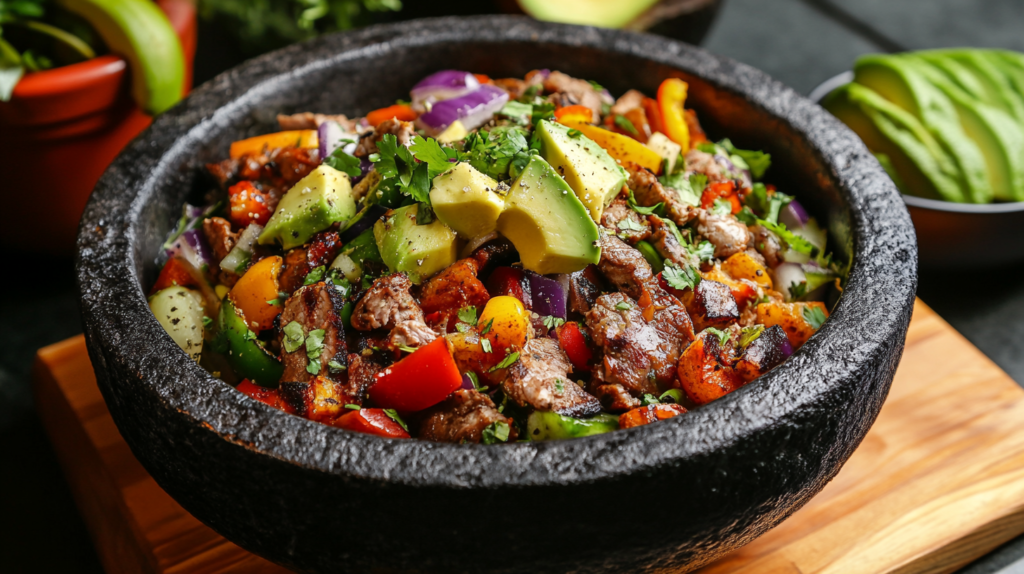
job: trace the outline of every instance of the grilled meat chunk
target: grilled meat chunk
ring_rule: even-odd
[[[603,352],[602,362],[594,368],[601,384],[618,384],[635,397],[641,397],[646,393],[657,393],[655,382],[655,367],[651,359],[660,359],[664,354],[659,347],[662,342],[659,333],[645,320],[637,303],[622,293],[611,293],[598,298],[595,304],[586,315],[586,324],[594,342]]]
[[[397,273],[377,279],[355,306],[351,318],[351,323],[354,328],[363,331],[383,328],[392,329],[400,322],[412,320],[424,323],[424,316],[422,310],[410,293],[411,283],[404,274]]]
[[[653,173],[645,169],[639,169],[632,172],[629,181],[629,186],[633,191],[635,199],[638,205],[649,207],[662,203],[665,208],[665,212],[670,219],[680,226],[688,224],[696,215],[696,208],[685,203],[681,200],[678,192],[671,188],[667,188],[661,184]]]
[[[668,385],[675,378],[678,359],[683,350],[694,338],[694,328],[690,315],[679,300],[656,284],[647,286],[651,301],[649,307],[645,308],[646,300],[640,302],[645,318],[650,318],[649,323],[657,332],[660,339],[657,345],[657,354],[651,359],[655,370],[655,379],[661,385]]]
[[[603,384],[595,380],[591,384],[591,390],[607,411],[614,413],[622,413],[641,406],[641,400],[633,396],[621,384]]]
[[[599,401],[568,378],[572,368],[568,358],[554,339],[541,338],[528,341],[520,353],[519,360],[511,365],[501,385],[507,396],[521,406],[529,406],[541,411],[552,411],[568,416],[579,417],[597,414],[602,409]]]
[[[786,333],[780,325],[773,325],[762,332],[758,337],[748,344],[734,366],[735,370],[745,382],[749,382],[767,372],[785,360],[786,356],[781,349],[789,343]]]
[[[656,215],[651,215],[649,219],[652,231],[650,238],[650,242],[662,257],[681,266],[699,264],[691,254],[679,241],[669,224]]]
[[[630,111],[641,107],[645,97],[644,94],[634,89],[631,89],[618,98],[611,107],[610,112],[616,115],[624,115]]]
[[[728,285],[714,280],[702,280],[685,298],[686,307],[697,331],[702,331],[708,327],[722,328],[738,321],[740,317],[739,309],[735,299]]]
[[[346,395],[352,404],[362,404],[369,388],[375,382],[375,378],[378,373],[384,370],[384,366],[374,360],[372,356],[367,356],[357,353],[350,353],[347,358],[348,359]]]
[[[684,161],[685,171],[698,173],[707,176],[709,183],[728,180],[728,177],[723,168],[716,160],[713,154],[706,153],[696,149],[692,149],[687,151],[684,157]]]
[[[744,224],[731,215],[717,215],[705,210],[700,210],[698,217],[699,224],[697,229],[699,234],[707,238],[715,247],[714,257],[725,258],[746,250],[751,242],[752,237],[750,232]]]
[[[762,226],[758,225],[749,227],[753,237],[752,246],[764,259],[765,264],[769,267],[774,269],[783,262],[782,255],[782,248],[778,237],[773,232]]]
[[[552,71],[543,82],[544,90],[553,95],[549,100],[561,107],[572,105],[582,105],[592,110],[595,120],[600,117],[601,108],[603,104],[612,104],[613,100],[595,89],[590,82],[572,77],[559,71]]]
[[[443,401],[424,412],[418,426],[419,430],[418,438],[431,441],[456,443],[465,442],[479,443],[486,428],[496,422],[504,422],[510,426],[509,442],[513,442],[517,435],[513,421],[500,413],[488,396],[475,390],[457,389]]]
[[[279,322],[281,326],[278,338],[283,354],[282,359],[284,370],[281,381],[290,382],[309,382],[315,373],[328,374],[327,365],[332,361],[345,365],[347,353],[344,328],[340,313],[343,303],[342,299],[334,287],[321,282],[303,287],[291,295],[285,303]],[[313,352],[309,348],[308,343],[300,345],[289,353],[285,344],[287,325],[297,322],[302,328],[303,337],[308,338],[310,333],[317,330],[324,330],[322,345],[316,360],[319,366],[311,368],[309,354]]]
[[[206,218],[203,223],[203,231],[206,238],[213,251],[217,264],[227,256],[237,243],[239,234],[232,231],[230,222],[220,217]]]
[[[625,200],[620,198],[613,201],[604,211],[601,220],[601,225],[609,229],[619,237],[631,245],[639,241],[646,239],[650,236],[650,227],[646,218],[630,208]]]
[[[426,344],[437,338],[437,333],[427,325],[422,322],[414,320],[407,320],[399,323],[393,328],[388,338],[388,342],[391,347],[396,349],[402,347],[417,348]]]
[[[569,310],[576,313],[583,314],[587,313],[601,294],[602,279],[597,267],[592,264],[582,270],[572,273],[570,277],[569,298]]]
[[[330,115],[307,112],[303,112],[289,115],[278,114],[277,119],[278,123],[282,130],[295,130],[316,129],[322,124],[327,121],[333,121],[337,123],[347,132],[352,132],[356,130],[356,122],[347,118],[345,115]]]
[[[284,265],[279,281],[281,287],[284,292],[293,292],[302,286],[308,273],[317,267],[329,265],[341,250],[342,244],[339,233],[332,230],[327,230],[314,235],[307,246],[294,248],[285,255]]]
[[[638,299],[642,296],[644,286],[653,280],[653,274],[649,264],[640,252],[614,236],[606,234],[600,238],[601,255],[598,267],[601,272],[609,281],[616,288],[634,299]]]
[[[362,137],[353,153],[354,156],[362,158],[378,152],[377,144],[388,134],[396,136],[398,144],[407,146],[412,142],[412,138],[416,135],[414,127],[412,123],[399,120],[393,118],[384,121],[378,125],[374,131],[367,134]]]

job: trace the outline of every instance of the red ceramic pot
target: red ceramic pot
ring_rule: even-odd
[[[128,142],[150,124],[151,117],[143,113],[131,100],[128,64],[118,56],[104,55],[85,62],[27,75],[17,84],[10,102],[0,103],[0,199],[4,205],[4,221],[0,228],[0,244],[7,248],[53,254],[72,254],[79,219],[94,185],[108,165]],[[196,45],[196,7],[190,0],[157,0],[180,38],[186,58],[186,87],[191,86],[192,66]]]

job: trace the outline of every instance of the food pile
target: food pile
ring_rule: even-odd
[[[309,420],[384,437],[482,443],[573,438],[637,426],[680,415],[734,391],[781,363],[806,341],[829,316],[824,300],[840,290],[844,271],[826,255],[826,233],[795,199],[760,181],[770,166],[769,155],[707,140],[694,112],[684,108],[688,84],[674,77],[663,81],[655,99],[631,89],[616,100],[602,86],[555,71],[537,70],[523,78],[496,79],[460,71],[439,71],[413,87],[410,99],[354,119],[310,112],[278,117],[283,131],[232,143],[229,159],[207,166],[216,184],[204,207],[188,206],[165,246],[165,263],[152,289],[150,308],[174,340],[207,370],[257,400]]]
[[[1024,201],[1024,54],[1001,50],[958,49],[914,52],[896,55],[868,55],[856,61],[854,82],[832,91],[821,104],[854,130],[877,157],[903,193],[954,202],[987,203],[994,201]]]

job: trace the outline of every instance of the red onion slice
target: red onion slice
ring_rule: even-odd
[[[809,214],[797,200],[792,200],[781,211],[779,217],[779,222],[783,223],[789,230],[802,229],[809,219]]]
[[[320,159],[326,158],[339,148],[343,148],[348,153],[353,153],[359,138],[357,134],[347,132],[335,121],[329,120],[320,124],[318,128],[319,152]]]
[[[204,265],[208,265],[211,261],[211,254],[210,250],[200,229],[189,229],[182,233],[171,245],[166,251],[167,258],[172,258],[176,256],[182,257],[197,269],[202,269]]]
[[[528,271],[526,273],[529,280],[533,307],[533,311],[542,316],[551,316],[562,319],[566,319],[567,303],[566,292],[557,280]]]
[[[472,130],[484,124],[508,102],[509,94],[497,86],[483,85],[476,90],[456,98],[441,101],[433,105],[431,110],[419,116],[417,123],[432,135],[439,134],[456,121],[460,121],[466,130]]]
[[[426,77],[413,87],[411,91],[412,103],[412,108],[420,113],[428,111],[434,103],[445,100],[459,97],[476,89],[480,86],[479,82],[473,74],[464,71],[444,70]]]

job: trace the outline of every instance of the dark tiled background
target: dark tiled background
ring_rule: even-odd
[[[8,279],[0,284],[0,469],[0,572],[13,574],[59,572],[69,574],[102,572],[83,524],[76,511],[50,446],[32,409],[29,375],[34,349],[81,332],[70,261],[8,254]],[[727,0],[704,45],[707,49],[752,64],[806,94],[822,81],[849,68],[856,56],[873,51],[953,46],[984,46],[1024,50],[1024,5],[1018,0]],[[1024,268],[968,273],[922,271],[920,296],[1019,382],[1024,381],[1024,356],[1016,343],[1024,334]],[[960,574],[1024,574],[1024,537],[1010,543],[964,570]],[[201,31],[197,79],[206,79],[232,62],[222,54],[223,40]]]

